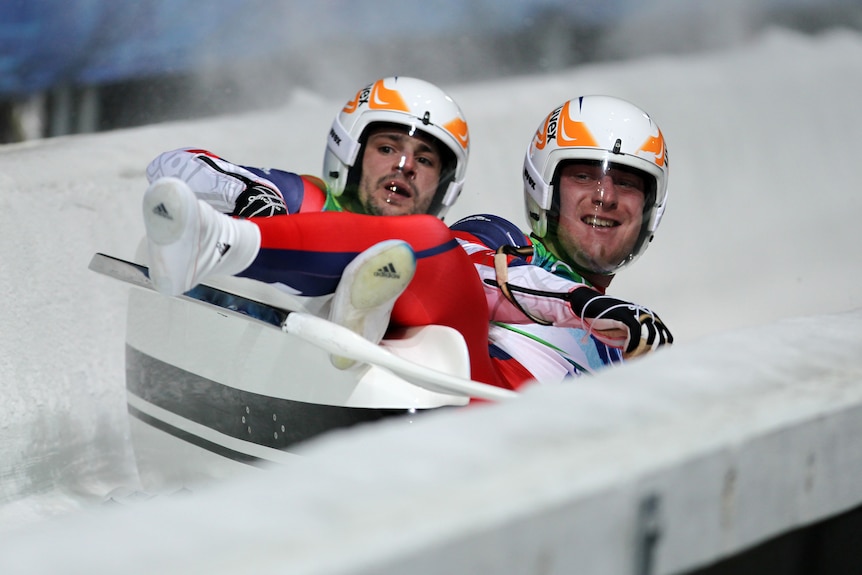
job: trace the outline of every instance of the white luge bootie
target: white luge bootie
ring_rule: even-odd
[[[156,290],[167,295],[178,295],[184,293],[208,277],[215,275],[231,275],[244,271],[254,260],[260,248],[260,231],[253,223],[222,214],[197,198],[185,182],[176,178],[166,177],[154,181],[144,194],[142,209],[150,257],[150,276]]]
[[[358,255],[345,269],[332,301],[329,317],[330,321],[346,327],[375,343],[379,343],[386,331],[395,301],[404,291],[412,279],[416,268],[416,258],[411,246],[402,240],[387,240],[374,245]],[[332,364],[339,369],[347,369],[356,364],[352,359],[330,355]]]

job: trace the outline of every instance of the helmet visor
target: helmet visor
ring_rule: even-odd
[[[572,160],[561,162],[553,178],[553,203],[549,216],[549,240],[557,249],[557,256],[583,270],[608,275],[634,259],[645,239],[649,209],[655,189],[655,178],[644,171],[606,159],[600,160]]]

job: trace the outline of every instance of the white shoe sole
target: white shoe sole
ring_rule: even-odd
[[[412,279],[416,264],[414,253],[408,244],[399,240],[390,240],[376,245],[357,257],[364,259],[353,274],[346,270],[345,276],[352,280],[350,286],[350,300],[353,307],[359,310],[367,310],[378,306],[400,295]]]
[[[157,291],[170,295],[178,295],[186,290],[189,277],[193,274],[199,235],[200,222],[197,199],[185,182],[175,178],[166,177],[155,181],[145,192],[142,206],[144,223],[150,248],[150,276]]]
[[[412,280],[416,266],[415,254],[409,244],[400,240],[388,240],[377,244],[362,253],[346,267],[333,301],[330,319],[377,343],[386,331],[394,302],[403,292]],[[332,364],[340,369],[347,369],[355,363],[351,360],[332,355]]]

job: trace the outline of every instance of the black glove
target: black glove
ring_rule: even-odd
[[[287,214],[287,210],[283,199],[280,193],[264,185],[248,181],[245,190],[237,197],[235,209],[231,215],[247,218],[254,217],[266,217]]]
[[[601,336],[602,332],[611,333],[622,329],[626,331],[627,335],[623,349],[625,357],[634,357],[656,349],[661,346],[673,343],[673,336],[659,317],[648,309],[635,304],[600,294],[587,286],[570,291],[567,298],[573,310],[589,327],[589,331],[594,332]]]

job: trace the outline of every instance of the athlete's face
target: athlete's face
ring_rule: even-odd
[[[557,243],[573,262],[589,270],[607,272],[615,269],[633,250],[643,222],[643,212],[645,200],[645,178],[637,173],[593,162],[572,162],[561,167],[559,186],[560,215]]]
[[[407,215],[427,213],[435,196],[441,175],[442,160],[434,139],[419,132],[409,135],[406,130],[390,127],[384,127],[371,132],[365,144],[358,193],[359,202],[364,212],[373,215]]]

